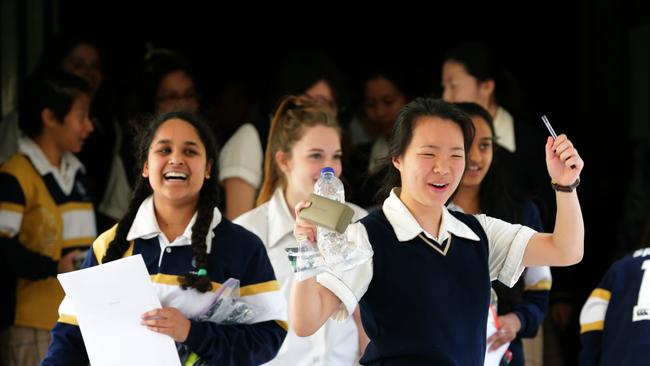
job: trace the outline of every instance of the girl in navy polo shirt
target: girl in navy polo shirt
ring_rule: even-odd
[[[271,360],[277,353],[286,335],[286,304],[263,245],[255,235],[223,218],[217,207],[216,145],[208,127],[193,115],[181,112],[171,112],[154,119],[144,131],[136,147],[142,171],[136,183],[128,211],[118,224],[97,238],[82,267],[99,265],[131,255],[142,254],[162,307],[143,314],[141,324],[151,330],[168,336],[191,351],[208,365],[257,365]],[[88,365],[88,358],[74,311],[65,298],[59,309],[60,318],[52,331],[52,341],[42,365]],[[245,324],[221,324],[197,320],[214,300],[215,292],[229,277],[240,280],[241,301],[251,306],[256,314]]]
[[[364,365],[482,365],[485,351],[487,311],[490,295],[490,281],[498,279],[510,287],[515,283],[526,266],[554,265],[563,266],[578,263],[583,255],[584,228],[581,211],[575,187],[584,164],[577,151],[564,134],[554,141],[549,137],[545,147],[548,172],[556,189],[557,213],[555,231],[550,234],[537,233],[528,227],[512,224],[483,215],[470,215],[448,211],[445,206],[458,186],[465,170],[466,154],[473,140],[474,128],[471,119],[457,108],[441,100],[418,98],[405,106],[400,112],[391,143],[389,174],[386,179],[386,187],[394,187],[382,207],[348,228],[348,239],[360,245],[370,245],[374,253],[372,259],[344,272],[331,271],[301,282],[295,282],[290,301],[290,318],[295,332],[302,336],[313,334],[329,317],[345,319],[359,302],[364,328],[371,341],[361,361]],[[294,230],[296,236],[306,236],[315,242],[315,227],[299,219]],[[308,201],[296,205],[297,212],[308,206]]]

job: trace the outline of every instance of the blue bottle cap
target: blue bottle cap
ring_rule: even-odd
[[[324,167],[323,169],[322,167],[321,174],[323,174],[329,172],[333,174],[334,174],[334,169],[330,167]]]

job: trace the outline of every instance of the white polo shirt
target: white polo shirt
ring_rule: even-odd
[[[481,214],[475,216],[484,230],[489,242],[489,260],[490,280],[498,280],[511,287],[516,283],[524,269],[522,261],[527,244],[536,231],[525,226],[513,224]],[[449,213],[446,207],[443,207],[441,224],[439,230],[439,237],[435,237],[421,227],[411,213],[398,197],[399,188],[394,188],[387,199],[383,202],[382,210],[393,229],[400,243],[409,241],[422,233],[427,237],[440,243],[450,239],[452,234],[466,239],[479,241],[479,237],[469,227]],[[340,272],[329,271],[318,275],[317,281],[332,292],[342,301],[341,308],[331,317],[338,320],[343,319],[349,316],[365,293],[373,277],[373,266],[372,259],[369,260],[348,271]],[[350,241],[355,241],[359,245],[371,247],[366,230],[362,223],[356,223],[349,226],[346,232]]]
[[[232,178],[241,178],[257,190],[262,182],[264,153],[262,150],[262,146],[259,134],[254,126],[250,123],[246,123],[239,128],[225,144],[220,152],[219,161],[219,181],[222,182],[227,179]]]
[[[298,337],[291,329],[291,324],[286,338],[276,358],[265,365],[313,366],[318,365],[357,365],[358,353],[358,337],[357,328],[351,317],[342,322],[327,321],[323,327],[313,335],[308,337]],[[274,193],[270,200],[262,205],[236,218],[234,222],[244,227],[257,235],[267,247],[268,254],[285,298],[289,299],[294,275],[285,248],[298,246],[292,232],[295,221],[289,210],[282,189],[278,188]],[[355,212],[354,221],[367,215],[366,211],[355,205],[347,203]]]

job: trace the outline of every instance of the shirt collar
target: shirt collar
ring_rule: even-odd
[[[39,174],[43,176],[51,174],[60,187],[66,194],[70,194],[73,188],[75,182],[75,178],[78,170],[85,172],[83,165],[72,153],[67,152],[62,155],[61,162],[61,170],[51,164],[39,146],[29,137],[22,137],[18,142],[19,151],[28,157]]]
[[[382,209],[394,231],[398,240],[402,242],[410,241],[423,232],[428,237],[441,243],[447,240],[451,234],[470,240],[479,241],[479,237],[466,225],[461,221],[456,218],[443,206],[442,211],[442,218],[438,238],[436,238],[422,228],[398,196],[400,188],[393,188],[388,198],[384,201]]]
[[[268,246],[272,247],[279,243],[287,234],[291,234],[293,230],[295,221],[289,210],[282,188],[277,188],[269,202],[268,215],[269,233],[268,235],[269,239]]]
[[[127,242],[139,238],[146,239],[150,239],[162,234],[156,219],[153,200],[153,196],[149,196],[142,203],[139,208],[135,218],[127,235]],[[191,245],[192,231],[192,227],[196,221],[197,213],[195,212],[181,236],[183,240],[174,240],[177,238],[166,238],[172,242],[175,242],[174,246]],[[211,250],[212,239],[214,238],[214,229],[220,222],[222,218],[220,211],[215,206],[213,216],[210,228],[206,236],[206,241],[207,253],[209,254]]]
[[[496,114],[494,118],[494,127],[497,137],[496,143],[501,146],[510,152],[514,153],[516,150],[516,146],[514,124],[514,120],[512,116],[508,111],[501,107],[498,107]]]

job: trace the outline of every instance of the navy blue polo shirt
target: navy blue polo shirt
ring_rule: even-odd
[[[648,353],[650,346],[650,247],[638,250],[613,264],[586,302],[580,314],[582,348],[580,354],[580,365],[648,365],[650,357]]]

